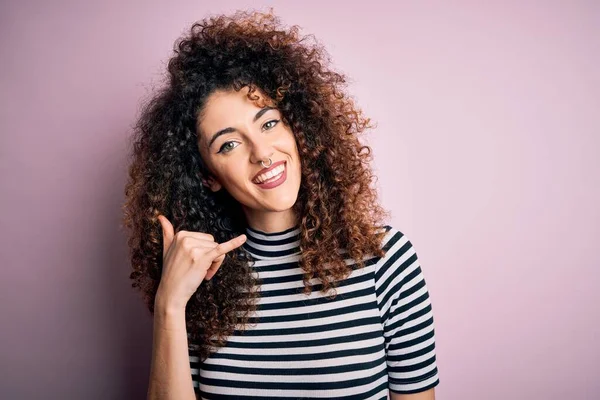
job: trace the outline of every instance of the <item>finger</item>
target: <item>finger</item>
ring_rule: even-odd
[[[162,215],[158,215],[158,219],[161,225],[163,236],[163,257],[165,256],[173,240],[174,234],[174,229],[172,225],[168,219]]]
[[[209,252],[210,256],[214,258],[213,259],[225,254],[230,251],[242,245],[246,240],[246,234],[241,235],[236,237],[226,242],[221,243]]]
[[[204,279],[209,280],[215,275],[222,264],[224,260],[225,256],[225,254],[222,255],[217,257],[213,262],[208,270],[206,275]]]
[[[184,230],[186,231],[179,231],[178,233],[178,237],[182,238],[187,236],[211,242],[215,242],[213,235],[206,233],[200,232],[190,231]]]
[[[199,237],[193,235],[189,235],[187,231],[179,231],[175,236],[173,246],[181,247],[185,250],[191,251],[193,248],[202,249],[204,254],[208,253],[209,250],[213,249],[219,245],[216,242],[202,238],[197,238]]]

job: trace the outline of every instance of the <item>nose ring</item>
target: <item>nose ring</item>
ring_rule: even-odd
[[[272,160],[269,158],[268,158],[270,163],[267,165],[264,164],[264,161],[261,160],[261,165],[265,168],[266,168],[272,165]]]

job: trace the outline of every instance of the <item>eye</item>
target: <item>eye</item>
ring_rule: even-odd
[[[227,153],[234,149],[238,145],[234,146],[229,146],[232,144],[238,143],[239,145],[239,142],[231,141],[227,141],[222,145],[217,153]],[[263,129],[270,130],[274,128],[280,121],[281,120],[275,119],[273,120],[268,121],[263,125]]]
[[[219,153],[227,153],[237,146],[233,146],[233,147],[227,145],[231,144],[238,143],[234,141],[227,141],[221,146],[218,152]]]
[[[280,120],[275,119],[273,120],[267,121],[263,126],[263,128],[267,126],[268,124],[273,123],[275,123],[269,128],[266,129],[268,130],[273,129],[277,124]]]

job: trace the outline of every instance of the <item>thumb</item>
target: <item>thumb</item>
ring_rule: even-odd
[[[168,219],[162,215],[159,215],[158,218],[162,228],[163,238],[163,257],[165,256],[173,240],[174,236],[174,229],[172,225]]]

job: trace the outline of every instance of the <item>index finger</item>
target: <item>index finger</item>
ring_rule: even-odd
[[[220,243],[209,252],[213,258],[215,258],[225,254],[234,249],[242,245],[246,241],[247,235],[243,234],[236,237],[226,242]]]

